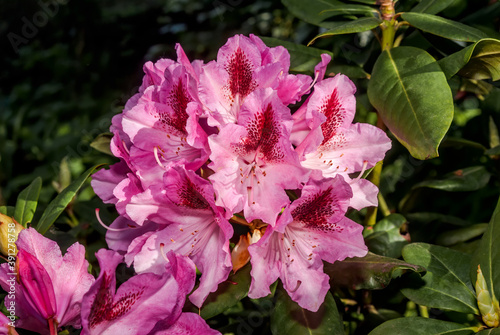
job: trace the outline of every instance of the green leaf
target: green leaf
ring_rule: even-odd
[[[407,317],[387,321],[373,330],[369,335],[383,335],[394,334],[417,335],[438,335],[442,334],[451,335],[466,335],[473,334],[474,331],[460,324],[428,318],[418,317]]]
[[[321,54],[329,54],[333,58],[333,54],[329,51],[319,49],[297,44],[292,42],[283,41],[275,38],[265,37],[260,37],[267,46],[272,47],[278,46],[280,45],[286,48],[290,54],[290,60],[291,64],[290,66],[290,70],[296,72],[307,72],[312,73],[314,72],[314,68],[321,60]]]
[[[412,26],[425,32],[429,33],[449,39],[467,42],[475,42],[481,39],[489,37],[486,34],[479,30],[455,21],[449,20],[435,15],[420,13],[412,13],[408,12],[403,14],[400,16]]]
[[[413,243],[406,246],[403,250],[403,257],[407,262],[421,266],[428,270],[416,287],[402,289],[401,292],[411,300],[420,305],[465,313],[480,314],[477,306],[475,293],[469,277],[469,272],[471,256],[467,254],[451,249],[424,243]]]
[[[11,217],[14,217],[15,209],[15,207],[11,206],[0,206],[0,213]]]
[[[500,145],[489,149],[485,151],[485,154],[490,155],[500,155]]]
[[[231,273],[227,280],[219,285],[216,292],[210,293],[203,305],[200,311],[200,315],[205,319],[208,319],[221,313],[233,306],[248,295],[251,279],[250,273],[251,269],[250,263],[235,273]]]
[[[317,335],[343,334],[344,330],[342,321],[338,312],[336,304],[332,294],[328,292],[323,303],[317,312],[312,312],[301,308],[296,302],[292,301],[285,290],[280,286],[277,290],[277,299],[274,311],[271,317],[271,330],[273,335],[305,335],[303,334]]]
[[[365,257],[359,257],[349,258],[342,261],[338,261],[332,264],[328,263],[324,263],[324,272],[330,276],[331,280],[330,285],[340,287],[348,287],[354,289],[381,289],[386,287],[393,278],[397,278],[407,271],[422,272],[426,270],[419,266],[407,263],[397,259],[376,255],[372,253],[368,253]]]
[[[487,228],[488,224],[480,223],[482,224],[475,224],[471,226],[453,230],[448,230],[437,237],[436,242],[437,243],[444,246],[450,246],[470,240],[479,236],[483,234]]]
[[[376,108],[384,122],[397,139],[408,149],[413,157],[420,159],[426,159],[439,156],[437,149],[452,122],[454,108],[452,95],[444,74],[434,58],[423,50],[412,47],[399,47],[388,51],[384,51],[376,61],[368,87],[368,96],[372,105]]]
[[[369,17],[367,18],[363,18],[352,21],[344,22],[339,22],[336,26],[325,32],[318,35],[311,40],[308,44],[308,46],[314,43],[315,39],[326,37],[343,34],[348,34],[362,32],[370,30],[376,28],[383,22],[379,19],[374,17]]]
[[[35,213],[42,184],[42,180],[39,176],[32,181],[28,187],[21,191],[17,199],[15,210],[14,217],[18,223],[27,228],[27,223],[31,222],[32,219]]]
[[[413,189],[424,187],[442,190],[450,192],[473,191],[480,189],[487,185],[491,175],[484,166],[474,166],[455,171],[445,175],[443,179],[437,180],[429,180],[423,181],[414,185]]]
[[[328,16],[324,15],[320,15],[320,13],[326,10],[331,9],[344,5],[342,2],[334,0],[312,0],[308,1],[298,0],[282,0],[283,5],[294,15],[300,19],[306,22],[326,28],[330,28],[335,25],[330,22],[323,22]]]
[[[373,8],[368,6],[358,5],[344,5],[342,6],[338,6],[334,8],[324,10],[319,14],[324,16],[331,17],[341,15],[356,15],[360,14],[365,16],[369,16],[373,17],[378,11]]]
[[[457,73],[462,76],[467,78],[479,80],[482,79],[491,79],[496,80],[500,79],[500,41],[495,39],[481,39],[481,40],[461,50],[438,61],[438,63],[448,79]]]
[[[491,328],[493,329],[488,329],[480,331],[481,332],[476,333],[476,335],[500,335],[500,328]]]
[[[86,171],[79,177],[75,180],[66,188],[62,192],[57,195],[55,199],[51,201],[42,215],[36,228],[39,233],[45,234],[59,216],[64,210],[71,201],[78,191],[84,184],[90,175],[98,168],[105,164],[100,164],[91,168]]]
[[[109,133],[102,133],[104,134],[99,134],[90,144],[91,147],[103,153],[113,156],[110,147],[111,140],[113,136],[113,134]]]
[[[423,0],[411,10],[411,12],[415,12],[431,14],[436,14],[447,8],[449,6],[455,2],[455,0]]]
[[[491,295],[495,297],[498,302],[500,295],[500,243],[497,241],[500,241],[500,200],[499,200],[490,221],[487,229],[482,238],[478,248],[473,256],[470,268],[470,277],[472,282],[476,284],[478,265],[480,265],[483,275],[487,284],[487,288]]]
[[[403,216],[399,214],[391,214],[375,224],[368,235],[365,238],[365,242],[371,252],[387,257],[398,258],[401,256],[401,249],[409,242],[400,234],[400,229],[403,224],[407,222]]]
[[[486,39],[476,43],[472,53],[472,55],[467,63],[459,72],[460,75],[468,78],[478,80],[487,79],[491,79],[495,81],[500,79],[500,41],[493,39]]]

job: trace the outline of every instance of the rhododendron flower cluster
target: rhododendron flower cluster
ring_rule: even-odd
[[[230,241],[233,236],[233,224],[246,224],[251,235],[249,249],[252,279],[249,296],[255,298],[266,296],[272,283],[279,278],[292,299],[304,308],[315,311],[320,307],[329,288],[329,278],[323,271],[323,261],[332,262],[367,254],[362,235],[362,227],[345,216],[349,207],[359,209],[377,204],[377,188],[360,175],[383,158],[391,143],[383,131],[368,124],[353,123],[355,108],[355,85],[343,74],[324,78],[330,56],[324,55],[315,69],[315,77],[289,74],[290,56],[284,47],[267,47],[258,37],[237,35],[231,38],[221,47],[215,60],[205,64],[200,60],[189,61],[180,45],[176,46],[178,60],[162,59],[144,64],[144,79],[138,91],[127,103],[122,113],[113,118],[111,151],[121,161],[93,175],[92,186],[103,201],[115,205],[119,215],[106,234],[108,246],[117,253],[98,253],[100,262],[111,262],[104,271],[84,299],[84,308],[96,305],[95,295],[106,295],[114,299],[114,277],[110,274],[122,258],[137,271],[137,279],[126,285],[137,292],[142,276],[155,285],[155,289],[142,288],[141,294],[133,293],[139,307],[141,298],[151,307],[167,283],[165,272],[174,273],[178,267],[197,269],[202,273],[199,284],[189,297],[192,303],[201,308],[209,293],[216,291],[219,284],[226,280],[232,269]],[[120,323],[119,318],[98,320],[87,310],[83,325],[85,330],[94,322],[111,327]],[[179,292],[189,293],[194,284],[177,282]],[[98,304],[110,314],[114,306],[110,299],[109,305]],[[292,114],[290,106],[301,101],[298,110]],[[180,320],[191,317],[168,311]],[[187,257],[189,261],[179,261],[175,255]]]

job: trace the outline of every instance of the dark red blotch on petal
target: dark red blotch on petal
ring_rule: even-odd
[[[127,313],[142,295],[144,292],[144,287],[134,292],[129,292],[121,297],[114,303],[110,285],[111,283],[111,275],[105,273],[104,276],[92,306],[89,318],[89,322],[90,328],[94,328],[103,322],[115,320]]]
[[[189,179],[185,178],[183,184],[178,186],[178,194],[179,200],[177,204],[178,206],[182,206],[189,207],[195,209],[209,209],[210,205],[209,204],[201,192],[195,184]]]
[[[331,138],[337,134],[337,130],[342,124],[344,119],[344,115],[342,111],[342,107],[340,103],[338,94],[337,89],[334,89],[330,97],[325,100],[319,111],[326,116],[326,120],[321,126],[322,131],[324,138],[321,144],[321,146],[325,145]]]
[[[256,82],[253,78],[253,68],[252,64],[247,57],[243,51],[238,47],[236,51],[232,54],[227,63],[225,68],[229,75],[229,80],[228,84],[232,97],[236,97],[236,94],[240,94],[241,97],[245,97],[255,90],[257,86]]]
[[[173,116],[168,112],[163,112],[159,111],[159,115],[158,116],[161,123],[166,126],[171,127],[177,130],[182,133],[186,134],[186,128],[187,120],[189,116],[186,110],[188,103],[192,101],[192,99],[187,90],[183,84],[182,78],[180,78],[177,84],[174,84],[167,98],[166,104],[171,107],[173,111]]]
[[[296,207],[292,212],[292,216],[294,220],[303,224],[306,228],[317,229],[325,231],[339,231],[340,228],[334,223],[328,222],[328,219],[336,213],[338,209],[337,206],[338,199],[334,193],[333,188],[329,187],[328,189],[309,196]]]
[[[247,154],[252,153],[258,150],[266,162],[279,162],[284,158],[284,154],[278,144],[281,136],[281,130],[279,122],[275,119],[272,105],[270,102],[264,110],[255,114],[255,118],[249,121],[247,125],[248,136],[242,139],[239,144],[235,146],[236,152],[243,156]]]

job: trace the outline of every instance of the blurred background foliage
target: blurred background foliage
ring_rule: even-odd
[[[326,29],[316,23],[300,20],[300,13],[291,13],[281,1],[207,0],[177,0],[69,1],[58,3],[57,10],[30,38],[22,37],[26,22],[32,23],[46,1],[0,1],[0,206],[13,206],[20,191],[39,175],[44,180],[35,222],[54,196],[91,166],[101,163],[114,163],[114,158],[90,146],[98,135],[108,131],[112,116],[118,113],[141,84],[143,62],[163,57],[175,58],[175,43],[180,43],[190,59],[212,60],[228,38],[238,33],[271,37],[304,45]],[[386,210],[403,214],[402,222],[397,224],[396,235],[403,233],[413,242],[420,241],[448,246],[467,252],[473,249],[485,227],[476,224],[488,222],[497,200],[500,187],[500,157],[498,128],[500,124],[500,84],[489,80],[475,81],[454,76],[449,82],[454,95],[455,113],[453,123],[439,150],[440,157],[426,161],[415,160],[395,139],[384,163],[380,189],[386,201]],[[358,121],[376,123],[376,116],[366,97],[367,78],[380,51],[377,40],[369,32],[319,39],[312,46],[333,53],[334,59],[328,71],[347,73],[358,86]],[[58,220],[52,237],[65,248],[78,239],[87,245],[89,258],[98,249],[105,246],[104,229],[97,224],[93,210],[100,206],[103,220],[110,223],[116,213],[95,197],[88,184]],[[336,292],[344,299],[344,321],[349,333],[362,333],[384,320],[405,313],[409,315],[418,314],[414,306],[407,306],[396,284],[367,298],[363,290],[350,294]],[[500,2],[492,0],[456,0],[439,15],[476,27],[499,40]],[[464,45],[407,27],[402,45],[421,47],[438,59],[462,49]],[[230,323],[262,302],[245,300],[213,323]],[[418,0],[402,0],[397,3],[396,11],[412,8]],[[366,310],[360,314],[358,305],[345,303],[353,299],[360,301]],[[25,40],[17,46],[13,45],[13,33]],[[376,315],[369,311],[374,304],[380,309]],[[261,328],[263,334],[270,330],[265,322]],[[464,175],[471,178],[461,178],[458,184],[453,180]]]

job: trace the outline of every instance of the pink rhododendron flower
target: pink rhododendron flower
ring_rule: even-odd
[[[225,212],[214,204],[214,189],[209,182],[190,171],[179,167],[173,167],[165,173],[164,183],[159,191],[155,192],[152,199],[156,202],[155,219],[164,223],[164,227],[136,239],[131,244],[126,259],[129,264],[133,261],[135,270],[140,273],[145,272],[152,272],[157,273],[163,269],[165,260],[161,253],[171,250],[191,258],[202,273],[199,286],[189,298],[199,308],[209,293],[215,291],[219,283],[225,280],[232,268],[229,247],[229,240],[233,233],[232,227],[225,217]],[[146,211],[153,206],[145,207]]]
[[[391,143],[385,132],[371,125],[362,123],[352,123],[354,118],[356,101],[354,95],[356,89],[353,83],[344,75],[336,75],[335,77],[326,79],[316,84],[313,92],[308,102],[305,119],[309,121],[311,131],[297,148],[297,151],[301,157],[301,165],[307,168],[320,170],[324,177],[333,177],[340,174],[349,181],[349,173],[362,171],[373,166],[384,157],[386,151],[391,147]],[[356,188],[361,191],[355,194],[351,206],[357,209],[377,204],[376,198],[365,196],[373,193],[374,186],[364,179]]]
[[[16,331],[12,325],[12,324],[16,323],[7,318],[4,314],[0,313],[0,335],[18,335],[17,331]]]
[[[332,263],[350,257],[362,257],[368,252],[361,234],[363,227],[344,216],[349,204],[352,193],[348,184],[339,176],[333,179],[310,180],[303,188],[301,197],[288,206],[282,214],[275,227],[268,226],[264,235],[258,242],[249,246],[252,266],[252,281],[249,294],[250,298],[259,298],[270,294],[269,286],[279,277],[291,298],[302,307],[316,312],[322,303],[329,288],[329,277],[323,273],[323,265],[322,260]]]
[[[229,212],[234,213],[243,210],[245,217],[248,221],[259,219],[273,225],[281,209],[289,203],[289,199],[284,189],[298,189],[301,182],[306,181],[308,172],[300,166],[297,155],[294,151],[289,139],[292,121],[289,109],[283,105],[273,90],[269,88],[264,90],[258,90],[250,94],[242,106],[238,120],[238,124],[228,124],[222,128],[219,134],[210,136],[209,141],[212,150],[210,168],[216,172],[208,178],[213,182],[218,197],[216,203],[226,208]]]
[[[18,327],[38,332],[42,334],[55,334],[58,327],[71,325],[76,328],[81,328],[80,311],[82,298],[94,281],[93,276],[87,272],[88,263],[85,259],[85,248],[78,243],[71,245],[63,257],[57,243],[44,237],[31,227],[20,232],[17,244],[19,251],[17,255],[16,268],[17,272],[15,297],[6,296],[5,305],[9,307],[10,301],[15,301],[16,307],[16,314],[20,318],[15,322]],[[3,263],[0,270],[0,283],[3,289],[8,292],[10,273],[14,272],[7,263]]]
[[[125,282],[116,291],[116,282],[115,271],[117,266],[124,259],[120,255],[113,251],[101,249],[96,255],[100,264],[101,272],[98,278],[84,297],[82,305],[82,316],[83,334],[98,334],[102,335],[109,334],[149,334],[158,324],[167,329],[175,325],[181,315],[186,295],[192,290],[196,277],[194,265],[189,259],[171,253],[167,256],[169,261],[161,274],[148,273],[136,275]]]

